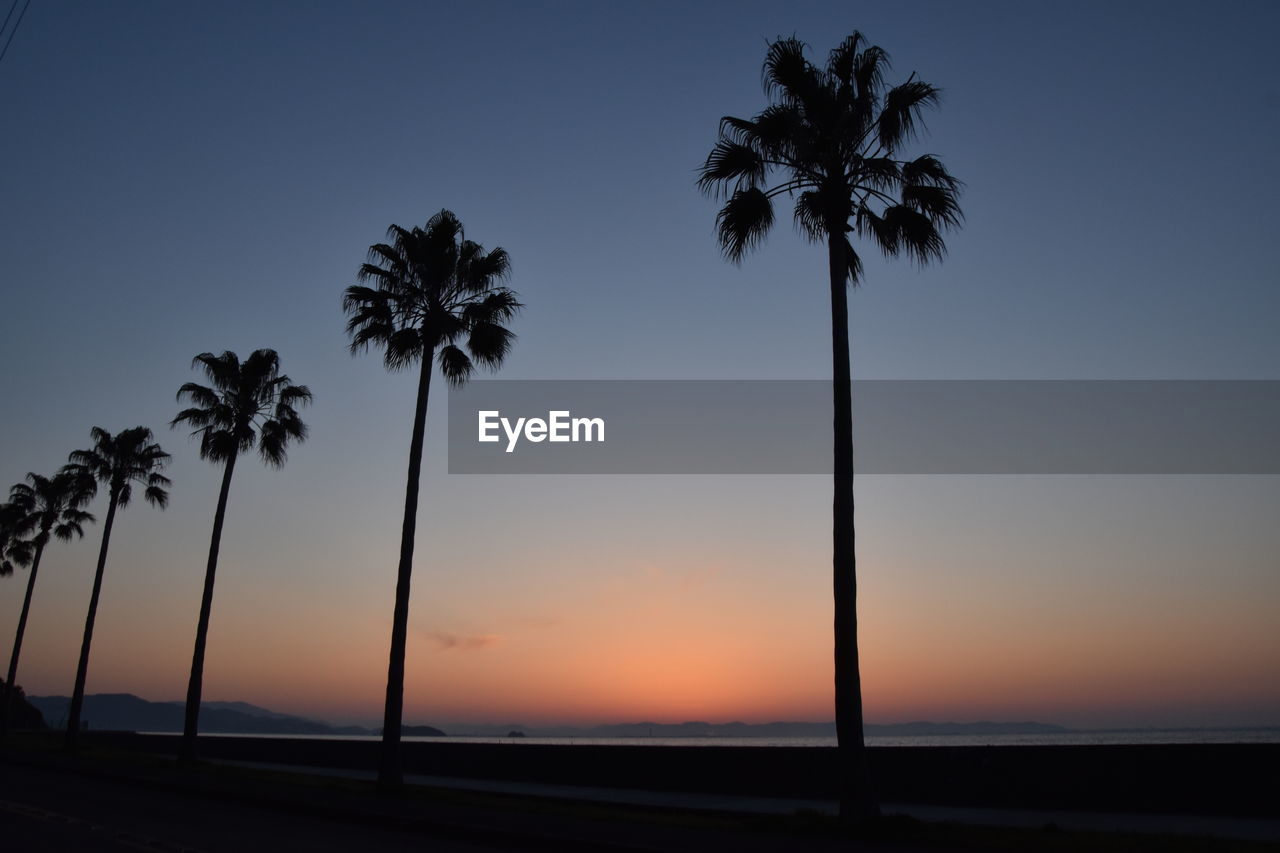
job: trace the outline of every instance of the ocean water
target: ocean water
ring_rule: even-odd
[[[869,746],[917,747],[1095,745],[1172,744],[1280,743],[1280,728],[1254,729],[1120,730],[1027,735],[1007,734],[977,735],[871,736],[866,739]],[[836,745],[835,737],[639,737],[619,738],[529,737],[519,738],[497,737],[410,737],[402,738],[406,742],[470,743],[527,745],[532,744],[573,746],[577,745],[699,747],[832,747]],[[323,735],[274,735],[236,734],[240,737],[375,741],[381,739],[375,736]]]
[[[1229,730],[1145,731],[1106,731],[1052,734],[1014,735],[869,736],[866,740],[867,746],[922,747],[961,746],[1002,746],[1221,743],[1280,743],[1280,729],[1235,729]],[[564,738],[530,736],[522,738],[462,737],[431,738],[407,737],[404,741],[577,745],[711,747],[836,747],[836,737],[698,737]]]

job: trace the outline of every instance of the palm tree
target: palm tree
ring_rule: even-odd
[[[212,387],[188,382],[180,387],[176,398],[193,403],[170,422],[171,428],[183,424],[195,427],[191,434],[201,436],[200,458],[224,466],[211,539],[186,703],[182,755],[185,760],[194,760],[202,689],[203,666],[218,556],[232,474],[239,455],[256,447],[265,464],[278,468],[285,464],[288,442],[305,440],[308,430],[294,409],[311,403],[312,395],[307,387],[293,384],[288,376],[279,373],[279,356],[271,349],[258,349],[242,362],[234,352],[224,351],[220,356],[205,352],[193,358],[192,367],[201,366]]]
[[[851,395],[846,287],[860,282],[862,262],[849,240],[850,233],[868,240],[890,257],[905,254],[922,263],[943,257],[943,231],[960,223],[959,183],[933,155],[902,159],[902,149],[922,130],[921,111],[938,102],[938,89],[911,76],[897,87],[887,88],[883,76],[889,65],[887,54],[856,32],[831,51],[824,68],[813,64],[805,56],[806,45],[792,37],[770,43],[763,69],[763,85],[770,104],[751,120],[727,116],[721,119],[718,141],[701,168],[699,188],[725,201],[717,217],[719,241],[728,260],[740,262],[747,250],[758,245],[774,222],[773,200],[782,193],[794,199],[794,221],[804,235],[827,246],[832,320],[834,427],[833,566],[836,718],[841,760],[841,816],[855,820],[878,813],[866,765],[857,639]]]
[[[388,230],[388,242],[370,246],[369,258],[356,275],[361,284],[346,288],[343,301],[352,353],[366,351],[372,344],[382,348],[386,367],[394,371],[420,364],[409,461],[389,661],[379,781],[385,788],[402,783],[400,741],[409,599],[425,421],[433,361],[438,363],[443,377],[453,386],[462,386],[473,373],[476,362],[495,370],[507,354],[515,336],[504,326],[521,307],[514,292],[498,284],[510,275],[509,255],[501,247],[486,252],[483,247],[465,238],[463,226],[452,212],[443,209],[421,228],[405,229],[393,224]]]
[[[106,430],[96,426],[91,430],[92,449],[72,451],[66,469],[83,477],[94,494],[99,484],[107,486],[109,500],[72,697],[68,715],[66,743],[68,749],[75,749],[79,728],[93,631],[113,524],[117,510],[127,507],[131,500],[134,483],[143,488],[143,497],[149,503],[161,509],[167,505],[170,480],[159,473],[168,463],[170,456],[155,443],[151,430],[141,426],[123,430],[114,436]]]
[[[14,688],[22,644],[41,557],[51,535],[64,542],[83,535],[83,524],[93,522],[95,517],[81,509],[92,497],[91,488],[82,475],[64,469],[50,478],[29,472],[26,483],[15,484],[10,491],[10,504],[17,509],[8,510],[10,530],[20,536],[29,536],[30,573],[5,683],[7,687],[0,712],[0,736],[6,730],[10,703],[15,692]],[[20,564],[27,555],[26,549],[20,546],[16,555]]]
[[[16,567],[28,566],[31,562],[32,550],[31,542],[21,538],[22,532],[19,528],[25,515],[19,506],[11,503],[0,504],[0,577],[12,576]]]

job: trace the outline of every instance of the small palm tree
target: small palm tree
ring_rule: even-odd
[[[943,257],[943,231],[960,223],[959,183],[932,154],[904,160],[900,153],[921,127],[922,110],[937,103],[939,90],[913,76],[897,87],[885,88],[888,55],[855,32],[833,50],[822,68],[805,58],[805,44],[791,37],[770,43],[763,69],[764,90],[772,103],[752,119],[722,117],[719,140],[701,168],[699,187],[725,200],[717,219],[719,240],[726,256],[735,263],[760,242],[774,222],[773,200],[782,194],[794,200],[794,219],[803,235],[827,246],[832,319],[834,422],[833,560],[835,620],[835,686],[837,733],[842,765],[841,817],[851,820],[877,814],[866,764],[857,640],[852,437],[852,411],[846,286],[859,283],[863,266],[849,239],[850,233],[866,239],[890,257],[906,254],[922,263]]]
[[[143,497],[149,503],[161,509],[167,505],[169,480],[160,473],[171,457],[155,443],[151,430],[141,426],[123,430],[114,436],[106,430],[95,426],[90,433],[95,446],[90,449],[71,452],[66,469],[83,477],[95,494],[98,484],[107,486],[109,500],[72,697],[68,715],[66,742],[68,749],[74,749],[78,735],[92,638],[110,539],[117,510],[126,508],[130,504],[134,483],[143,488]]]
[[[0,506],[0,577],[12,576],[16,568],[30,565],[32,554],[31,542],[21,538],[22,532],[19,528],[25,514],[18,505],[3,502]]]
[[[504,326],[521,307],[514,292],[499,284],[510,275],[509,255],[500,247],[486,252],[480,245],[465,238],[463,226],[452,212],[443,209],[420,228],[406,229],[392,224],[388,231],[388,242],[374,245],[356,277],[362,284],[346,288],[343,301],[352,353],[366,351],[372,344],[382,348],[386,368],[394,371],[420,364],[409,460],[386,695],[379,780],[384,787],[402,783],[400,741],[409,599],[425,421],[433,363],[438,363],[443,377],[452,385],[461,387],[473,373],[476,362],[495,370],[507,354],[515,336]]]
[[[211,539],[185,709],[183,758],[195,760],[204,660],[216,569],[231,479],[239,455],[256,447],[265,464],[278,468],[285,464],[288,443],[304,441],[308,431],[294,408],[310,404],[313,396],[307,387],[293,384],[288,376],[279,373],[279,356],[271,349],[259,349],[241,362],[235,353],[225,350],[220,356],[205,352],[193,358],[192,367],[199,366],[211,382],[211,387],[187,382],[178,391],[177,400],[193,403],[170,422],[171,428],[183,424],[196,428],[190,434],[201,436],[200,458],[224,466]]]
[[[0,735],[6,730],[10,703],[13,695],[19,660],[34,588],[41,558],[51,536],[65,542],[83,536],[83,525],[95,520],[91,514],[81,509],[92,497],[92,488],[83,476],[65,469],[49,478],[29,472],[26,483],[15,484],[10,491],[10,505],[15,508],[7,511],[11,531],[18,536],[29,536],[30,573],[5,683],[8,687],[0,711]],[[18,546],[18,564],[28,555],[25,547]]]

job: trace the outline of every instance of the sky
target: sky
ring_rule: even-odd
[[[247,461],[235,470],[215,596],[203,695],[341,722],[378,723],[381,715],[415,377],[347,353],[339,296],[388,224],[419,225],[444,207],[459,215],[470,239],[511,253],[513,286],[526,304],[502,379],[821,379],[830,377],[830,321],[824,253],[798,236],[785,217],[740,267],[724,262],[714,239],[715,203],[694,187],[721,115],[751,116],[766,105],[759,72],[768,39],[795,34],[820,57],[856,28],[891,53],[894,83],[914,73],[944,90],[916,152],[937,154],[964,183],[965,227],[949,236],[946,262],[923,267],[865,252],[866,275],[849,302],[853,374],[860,379],[1280,379],[1275,145],[1280,137],[1280,9],[1271,3],[426,3],[103,3],[33,0],[0,69],[0,484],[55,470],[95,427],[150,426],[173,457],[170,509],[133,505],[116,520],[87,688],[167,701],[184,695],[219,476],[184,433],[166,428],[196,352],[274,348],[291,378],[312,388],[311,435],[278,471]],[[406,723],[831,720],[830,481],[818,476],[448,476],[441,394],[430,408],[408,645]],[[868,721],[1030,719],[1076,726],[1280,725],[1280,480],[1274,477],[866,477],[857,480],[861,640]],[[40,570],[18,680],[33,695],[70,695],[100,529],[91,526],[82,542],[50,545]],[[26,573],[0,581],[0,637],[16,627]]]

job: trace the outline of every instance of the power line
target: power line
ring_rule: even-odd
[[[19,0],[13,0],[10,9],[5,18],[3,24],[0,24],[0,35],[7,29],[9,21],[12,16],[13,12],[17,7]]]
[[[2,50],[0,50],[0,62],[2,62],[14,37],[21,23],[30,4],[31,0],[26,0],[21,11],[18,16]],[[12,6],[10,10],[10,16],[12,13]],[[15,7],[17,0],[14,0]],[[3,28],[0,28],[1,33]]]

